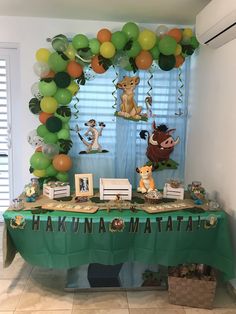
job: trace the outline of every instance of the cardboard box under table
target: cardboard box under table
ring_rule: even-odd
[[[204,308],[208,309],[212,309],[214,299],[215,295],[216,285],[216,279],[210,280],[200,280],[196,278],[183,278],[179,277],[169,276],[168,279],[168,287],[169,299],[170,303],[192,307]]]

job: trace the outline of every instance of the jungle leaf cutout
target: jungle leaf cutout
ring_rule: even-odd
[[[64,117],[71,117],[71,109],[67,106],[60,106],[56,111],[57,114]]]
[[[32,98],[29,102],[29,110],[34,114],[39,114],[41,112],[40,101],[40,100],[36,98]]]
[[[59,139],[58,142],[59,142],[60,152],[63,152],[64,154],[68,154],[69,150],[72,148],[73,144],[74,143],[70,140]]]

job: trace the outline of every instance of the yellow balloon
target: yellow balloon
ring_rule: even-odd
[[[71,83],[67,88],[71,93],[73,96],[76,95],[79,90],[79,85],[77,85],[73,80]]]
[[[65,54],[70,60],[74,60],[75,59],[76,51],[72,45],[73,44],[69,44],[65,52]]]
[[[37,50],[35,56],[37,61],[40,62],[46,62],[47,64],[50,55],[51,53],[48,49],[44,48],[41,48]]]
[[[188,28],[184,29],[183,33],[183,37],[188,37],[189,38],[193,36],[193,32],[192,29]]]
[[[182,46],[179,44],[177,44],[175,52],[175,56],[180,55],[182,51]]]
[[[153,48],[155,46],[157,38],[156,39],[156,34],[152,31],[147,29],[140,32],[138,39],[138,41],[141,46],[143,50],[149,50]]]
[[[108,59],[113,57],[115,54],[116,50],[114,45],[110,42],[103,42],[100,47],[100,53],[104,58],[108,58]]]
[[[39,177],[46,177],[46,170],[45,169],[41,170],[37,170],[37,169],[33,171],[34,176]]]
[[[58,107],[58,105],[57,101],[54,97],[46,96],[44,97],[43,97],[40,103],[40,106],[43,112],[50,113],[55,113]]]

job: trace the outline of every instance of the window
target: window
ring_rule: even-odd
[[[9,151],[8,134],[9,129],[8,120],[8,99],[9,101],[8,92],[9,92],[7,83],[8,73],[7,74],[8,68],[8,59],[0,56],[0,115],[0,212],[3,212],[9,205],[10,194],[9,171],[9,161],[8,154],[9,156],[8,149]]]
[[[12,160],[11,117],[11,109],[13,102],[13,95],[12,91],[14,90],[12,80],[15,74],[17,66],[16,59],[17,49],[8,47],[6,48],[0,48],[0,222],[2,219],[2,214],[9,206],[10,201],[13,197],[14,193],[13,188],[13,180],[12,169],[13,167]]]
[[[86,121],[94,119],[98,122],[103,122],[107,125],[103,130],[99,141],[103,149],[109,150],[109,153],[97,154],[79,154],[86,149],[85,145],[77,135],[76,132],[72,132],[73,147],[70,153],[74,159],[74,167],[73,171],[76,173],[91,172],[95,175],[95,186],[98,186],[98,182],[99,177],[118,177],[129,178],[130,182],[135,186],[140,178],[135,171],[136,167],[141,166],[148,161],[146,155],[147,141],[140,138],[139,134],[141,130],[148,130],[150,133],[152,129],[152,123],[155,119],[156,124],[166,124],[170,129],[176,128],[173,138],[180,137],[180,142],[175,148],[170,158],[179,163],[178,170],[171,169],[155,172],[157,187],[163,187],[164,182],[169,178],[178,178],[183,180],[184,173],[185,134],[186,128],[187,106],[187,81],[189,69],[189,63],[187,60],[181,68],[166,72],[158,69],[153,74],[146,71],[140,71],[135,74],[121,70],[117,74],[116,69],[111,68],[105,73],[101,75],[97,74],[94,80],[87,81],[85,86],[81,86],[80,90],[77,96],[79,100],[77,105],[79,112],[78,119],[71,119],[71,126],[74,130],[77,123],[79,125],[81,136],[86,139]],[[147,122],[136,122],[130,121],[120,118],[114,116],[115,109],[112,107],[117,99],[117,108],[119,108],[121,91],[115,89],[115,85],[124,75],[132,76],[136,75],[140,77],[140,82],[135,91],[135,98],[138,105],[143,107],[143,113],[147,112],[145,99],[148,95],[152,95],[152,115]]]

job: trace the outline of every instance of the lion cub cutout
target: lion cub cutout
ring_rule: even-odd
[[[124,116],[122,117],[130,118],[130,117],[136,120],[142,119],[140,114],[142,109],[142,107],[138,106],[137,105],[134,99],[134,91],[135,87],[139,84],[140,80],[140,78],[136,76],[135,77],[131,77],[125,76],[122,81],[118,82],[116,87],[123,90],[123,94],[121,96],[121,103],[120,107],[121,111],[117,113],[120,115],[118,116]]]
[[[141,178],[139,184],[139,188],[138,186],[137,191],[143,193],[147,193],[156,189],[154,180],[152,176],[152,166],[144,166],[142,167],[136,168],[136,171],[140,174]]]

